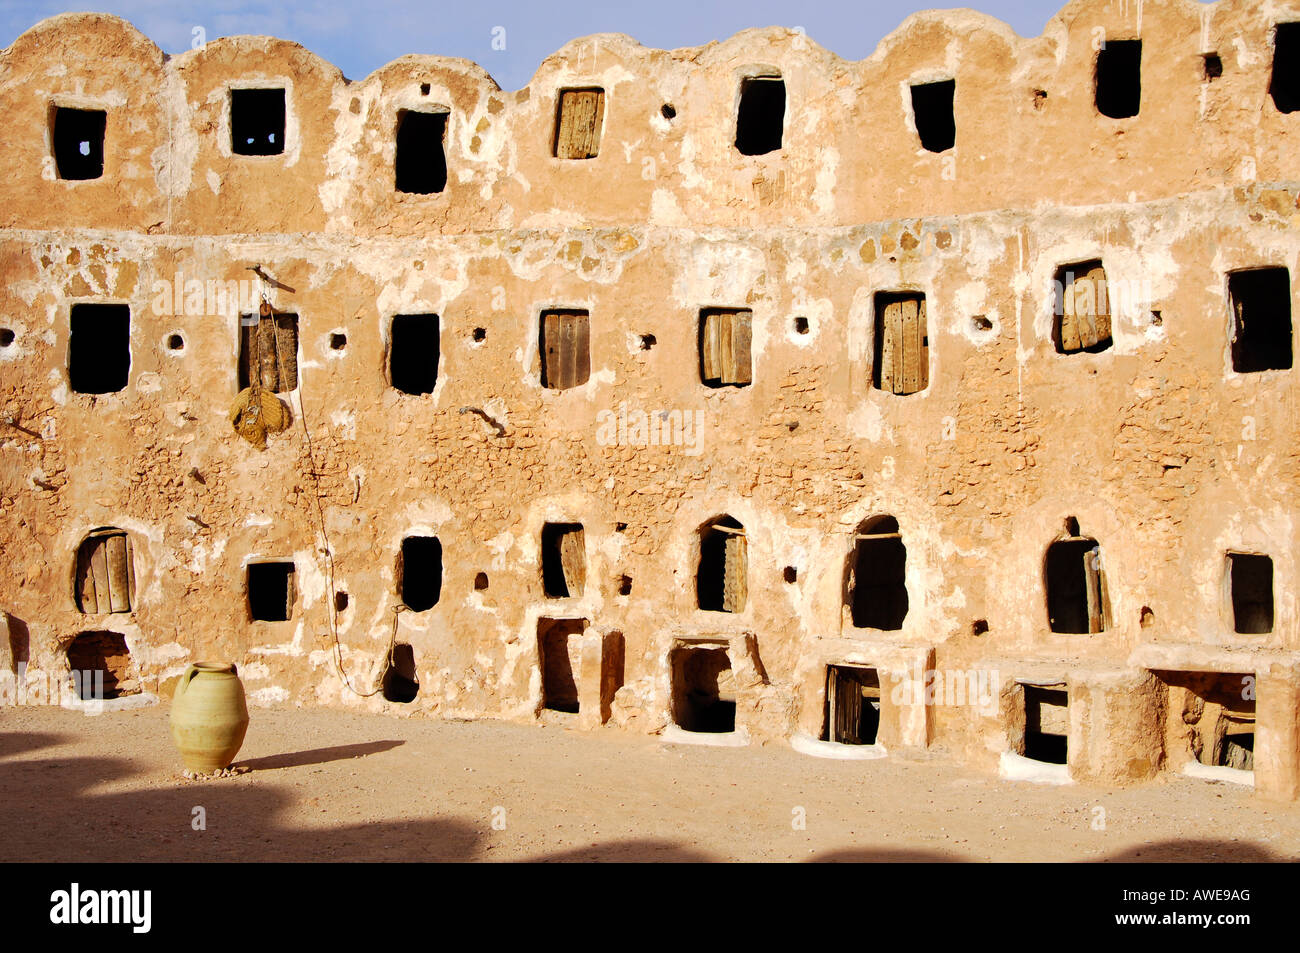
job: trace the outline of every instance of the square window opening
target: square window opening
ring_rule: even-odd
[[[880,721],[881,692],[877,669],[843,665],[827,666],[826,703],[822,740],[836,743],[856,745],[874,745],[877,739]]]
[[[391,323],[388,350],[390,383],[397,391],[414,396],[432,394],[436,388],[440,359],[440,320],[437,314],[395,314]]]
[[[542,528],[541,548],[543,584],[545,595],[550,598],[580,597],[583,593],[586,575],[585,542],[584,527],[578,523],[547,523]]]
[[[579,713],[579,696],[576,673],[580,671],[581,649],[580,638],[587,626],[587,619],[565,619],[543,618],[538,620],[538,644],[542,677],[542,709],[573,714]]]
[[[728,733],[736,731],[736,699],[734,679],[728,649],[720,647],[675,648],[671,654],[672,692],[672,717],[675,724],[686,731],[712,733]]]
[[[590,159],[598,155],[602,130],[605,94],[602,88],[562,89],[558,95],[556,125],[553,153],[558,159]]]
[[[1293,361],[1291,286],[1288,268],[1283,267],[1247,270],[1231,273],[1228,280],[1233,322],[1231,353],[1233,370],[1240,373],[1291,369]]]
[[[1095,102],[1098,112],[1110,118],[1120,119],[1137,116],[1140,108],[1141,90],[1141,62],[1142,40],[1105,40],[1097,55],[1095,71]]]
[[[403,603],[409,610],[417,612],[427,611],[438,603],[441,594],[443,569],[442,546],[437,537],[409,536],[402,540],[397,570],[398,591]]]
[[[1234,632],[1241,634],[1266,634],[1272,632],[1274,624],[1273,561],[1268,555],[1241,553],[1228,553],[1228,563]]]
[[[256,377],[261,387],[274,393],[288,393],[298,387],[298,358],[299,332],[298,315],[294,313],[269,312],[264,314],[241,314],[238,374],[239,390],[247,389]]]
[[[397,191],[414,194],[434,194],[444,191],[447,181],[447,168],[445,142],[448,113],[407,110],[399,110],[396,133],[395,166],[395,186]]]
[[[728,386],[744,387],[752,383],[751,343],[752,333],[752,311],[748,309],[707,308],[700,311],[699,336],[700,372],[702,381],[707,387],[717,388]]]
[[[761,155],[780,150],[783,144],[783,131],[786,108],[786,87],[783,79],[778,76],[759,76],[742,79],[737,118],[735,146],[742,155]]]
[[[1112,326],[1108,284],[1103,265],[1099,259],[1062,266],[1056,272],[1054,284],[1054,305],[1053,342],[1057,353],[1070,354],[1081,352],[1100,353],[1112,346]]]
[[[901,396],[918,393],[928,388],[929,378],[928,328],[925,295],[917,293],[882,293],[874,296],[873,373],[872,383],[874,388]]]
[[[295,598],[295,566],[292,561],[252,562],[247,567],[247,594],[250,617],[252,621],[278,622],[291,620]]]
[[[916,129],[923,148],[930,152],[941,153],[953,148],[955,144],[955,128],[954,107],[955,79],[910,86],[912,106]]]
[[[230,94],[230,123],[233,153],[241,155],[254,156],[278,155],[284,152],[286,108],[285,90],[281,88],[269,89],[231,89]]]
[[[70,310],[69,375],[71,389],[78,393],[97,395],[121,391],[127,386],[131,364],[130,345],[130,306],[122,304],[83,304],[73,304]]]
[[[106,111],[58,107],[54,107],[52,123],[52,140],[55,162],[59,178],[66,180],[88,180],[100,178],[103,174]]]
[[[540,338],[542,383],[545,388],[559,390],[568,389],[586,384],[590,377],[590,328],[589,313],[585,310],[550,310],[542,313]]]

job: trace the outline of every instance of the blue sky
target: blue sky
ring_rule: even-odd
[[[233,34],[268,34],[296,41],[337,65],[350,78],[358,79],[404,53],[425,53],[465,57],[481,64],[505,90],[525,86],[542,60],[572,38],[595,32],[625,32],[649,47],[670,48],[698,45],[726,37],[743,28],[768,25],[801,26],[811,38],[846,59],[862,59],[911,12],[942,5],[931,0],[840,0],[831,3],[814,0],[658,0],[636,3],[593,0],[479,0],[470,3],[440,0],[281,0],[277,2],[238,0],[92,0],[93,8],[126,17],[169,54],[190,48],[195,27],[202,27],[208,39]],[[971,6],[1005,20],[1022,35],[1035,36],[1064,0],[972,0]],[[83,4],[46,0],[0,0],[0,45],[8,46],[15,37],[46,16],[88,8]],[[504,27],[505,50],[492,49],[493,30]]]

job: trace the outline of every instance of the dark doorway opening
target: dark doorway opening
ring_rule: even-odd
[[[859,529],[850,563],[850,603],[853,625],[858,628],[872,628],[884,630],[900,630],[910,606],[906,585],[906,552],[896,519],[887,515],[865,521]]]
[[[395,314],[391,323],[389,347],[389,362],[390,382],[394,388],[404,393],[416,396],[433,393],[437,380],[440,358],[440,341],[439,316],[435,314]]]
[[[934,153],[940,153],[953,148],[955,144],[955,129],[954,108],[955,80],[947,80],[937,82],[911,86],[911,97],[916,128],[923,148]]]
[[[762,155],[781,149],[786,105],[786,90],[784,80],[779,77],[765,76],[742,79],[737,121],[736,148],[742,155]]]
[[[286,621],[291,618],[295,597],[295,567],[292,561],[250,563],[247,568],[247,591],[250,616],[253,621]]]
[[[727,649],[719,646],[683,648],[673,650],[671,659],[672,679],[672,710],[675,723],[686,731],[713,733],[727,733],[735,730],[736,705],[730,660]]]
[[[538,642],[542,680],[542,707],[548,710],[575,714],[579,712],[579,699],[577,679],[580,663],[580,638],[586,627],[586,619],[561,619],[541,618],[538,624]]]
[[[444,112],[428,112],[399,109],[396,137],[395,174],[397,191],[416,194],[430,194],[443,192],[447,181],[447,168],[444,144],[448,115]]]
[[[1066,764],[1068,752],[1068,692],[1064,689],[1048,688],[1025,685],[1024,690],[1026,722],[1024,740],[1024,757],[1050,764]]]
[[[441,591],[443,568],[441,543],[437,537],[409,536],[402,540],[398,569],[399,593],[403,603],[408,609],[418,612],[426,611],[438,603]]]
[[[1095,74],[1095,106],[1102,115],[1117,119],[1133,117],[1139,114],[1141,94],[1141,62],[1142,40],[1106,40],[1097,55]]]
[[[405,704],[415,701],[419,690],[419,681],[412,646],[404,643],[397,643],[391,646],[382,682],[382,694],[386,701]]]
[[[826,705],[822,740],[845,744],[872,745],[876,743],[880,721],[881,694],[878,674],[875,669],[852,666],[835,665],[827,667]]]

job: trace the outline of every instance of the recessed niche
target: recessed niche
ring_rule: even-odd
[[[347,342],[347,334],[335,332],[330,334],[329,341],[329,346],[331,350],[340,351],[346,348]]]
[[[112,699],[141,692],[141,688],[132,658],[124,636],[120,633],[109,631],[86,631],[78,634],[68,646],[66,654],[68,664],[74,676],[74,683],[79,699],[84,701]]]
[[[437,314],[399,314],[392,317],[388,350],[389,377],[391,385],[397,390],[408,395],[419,396],[433,393],[436,386],[440,360],[440,320]]]
[[[441,593],[443,568],[441,543],[437,537],[409,536],[402,540],[397,569],[398,591],[403,603],[409,610],[417,612],[427,611],[437,604]]]
[[[1235,552],[1228,554],[1228,570],[1233,626],[1233,631],[1240,634],[1266,634],[1273,631],[1274,621],[1274,569],[1272,559],[1267,555]]]
[[[571,714],[579,712],[577,673],[580,669],[580,638],[586,627],[587,620],[542,618],[538,620],[538,641],[539,659],[542,677],[542,708]]]
[[[419,692],[419,680],[412,647],[404,643],[396,643],[391,646],[381,681],[382,695],[386,701],[401,704],[407,704],[414,701]]]
[[[395,151],[395,178],[397,192],[416,194],[432,194],[444,191],[447,181],[447,164],[444,144],[449,114],[443,111],[419,111],[402,109],[398,111]]]
[[[1107,117],[1119,119],[1138,116],[1141,97],[1141,68],[1142,40],[1105,40],[1097,54],[1095,70],[1095,102],[1098,112]]]
[[[1291,369],[1293,361],[1291,289],[1288,267],[1271,267],[1232,272],[1228,277],[1233,324],[1231,351],[1233,370],[1242,373]]]
[[[737,120],[735,146],[742,155],[762,155],[782,149],[784,121],[786,109],[786,89],[784,81],[780,76],[756,76],[743,79],[741,83]]]
[[[955,144],[955,129],[954,108],[955,80],[946,80],[910,86],[913,114],[918,135],[923,148],[931,153],[940,153],[953,148]]]

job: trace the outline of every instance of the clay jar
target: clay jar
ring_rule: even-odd
[[[174,691],[170,717],[171,735],[187,769],[194,773],[212,774],[229,766],[242,745],[249,721],[244,689],[234,664],[198,662],[187,667]]]

